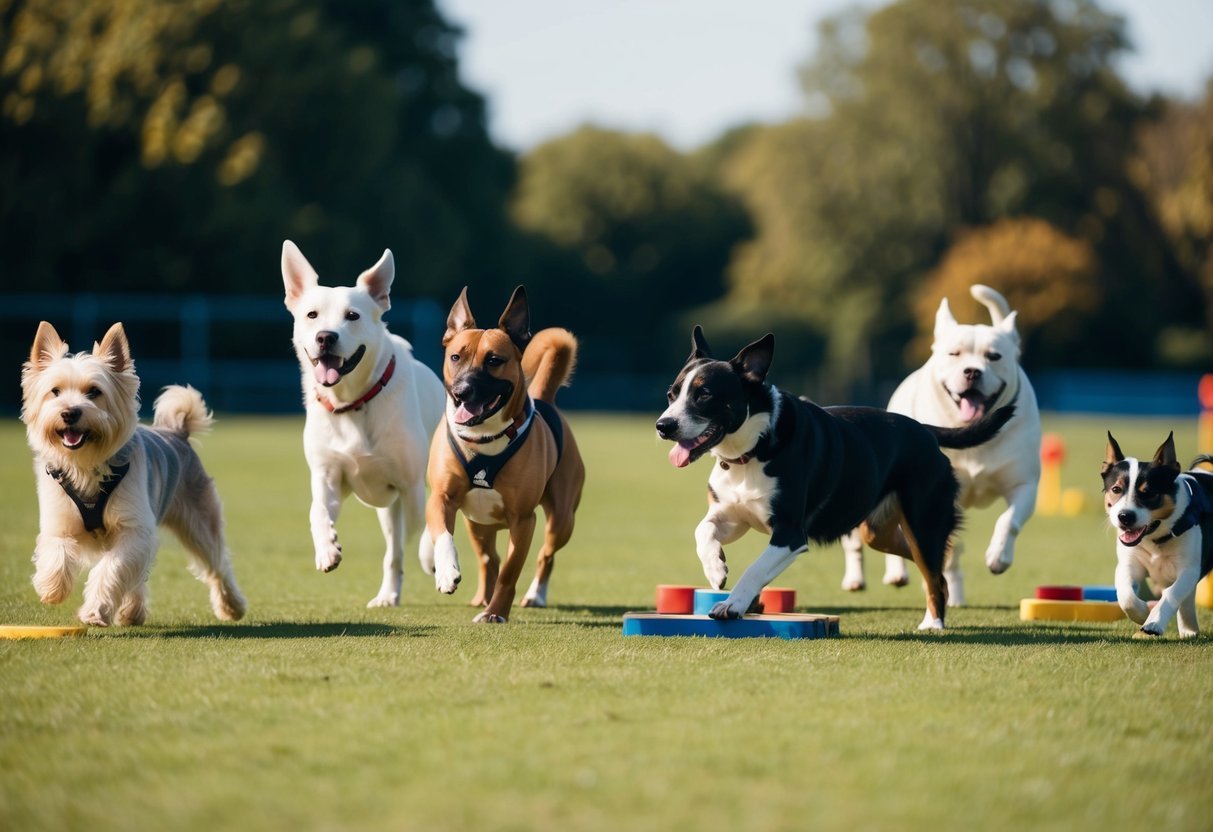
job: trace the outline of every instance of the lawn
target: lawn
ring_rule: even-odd
[[[589,479],[574,541],[558,559],[548,610],[518,610],[507,626],[472,625],[468,582],[452,597],[438,595],[410,555],[400,609],[366,610],[378,587],[382,544],[373,512],[351,501],[340,523],[346,560],[333,574],[315,573],[307,528],[308,488],[298,418],[222,418],[199,448],[224,497],[237,574],[251,607],[239,624],[217,624],[175,541],[166,535],[152,578],[152,611],[146,627],[91,632],[81,639],[0,643],[0,828],[13,830],[224,829],[676,830],[711,827],[772,830],[839,829],[1209,829],[1213,818],[1213,640],[1179,643],[1173,625],[1160,643],[1132,641],[1132,624],[1045,624],[1018,620],[1018,601],[1041,583],[1111,584],[1114,540],[1096,506],[1105,429],[1112,428],[1127,453],[1148,457],[1173,426],[1183,459],[1194,454],[1195,423],[1067,417],[1045,420],[1068,441],[1065,485],[1083,490],[1089,508],[1075,517],[1034,517],[1021,537],[1016,565],[1002,577],[989,575],[980,562],[996,512],[973,512],[966,523],[969,606],[952,611],[944,634],[918,634],[922,590],[881,587],[879,557],[869,556],[866,593],[841,592],[842,553],[836,546],[806,553],[777,583],[797,588],[800,608],[840,614],[842,638],[817,641],[622,638],[619,618],[625,610],[651,608],[656,583],[703,583],[691,534],[703,511],[707,462],[679,472],[669,466],[648,417],[572,415],[586,459]],[[0,437],[0,623],[71,623],[81,592],[60,608],[41,607],[28,581],[38,514],[21,424],[9,420]],[[763,544],[753,535],[729,549],[735,577]],[[1213,633],[1213,612],[1201,611],[1201,627]]]

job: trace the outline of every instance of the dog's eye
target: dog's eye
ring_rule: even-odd
[[[452,353],[449,357],[450,363],[455,364],[460,361],[460,353]]]
[[[318,315],[317,311],[313,310],[307,313],[306,317],[309,319],[317,319]]]
[[[85,395],[88,399],[92,400],[97,398],[101,396],[102,392],[98,387],[92,386],[86,391]]]
[[[962,354],[960,350],[949,351],[949,356],[954,357],[958,357]]]
[[[1119,495],[1123,493],[1123,488],[1119,485],[1115,485],[1110,488],[1111,493],[1116,494],[1114,495]]]
[[[695,397],[697,401],[705,401],[711,398],[712,394],[710,390],[704,387],[700,387],[696,392]]]
[[[345,319],[348,321],[356,321],[360,319],[360,314],[353,310],[348,310],[345,315]]]
[[[994,352],[990,352],[986,354],[986,358],[991,362],[995,362],[999,361],[1002,357],[1001,353]]]
[[[676,393],[674,389],[670,388],[667,392],[667,401],[672,404],[676,398]]]
[[[490,368],[496,368],[501,366],[505,363],[505,359],[492,353],[485,358],[485,364]]]
[[[59,387],[53,387],[50,392],[52,396],[57,397],[60,395],[61,391]]]

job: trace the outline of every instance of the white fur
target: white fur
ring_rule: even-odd
[[[687,375],[679,392],[675,398],[661,415],[659,419],[671,418],[677,421],[677,435],[682,438],[692,438],[701,435],[709,426],[709,421],[695,416],[687,411],[687,403],[691,386],[701,370],[697,369]]]
[[[394,263],[390,250],[351,287],[320,287],[316,273],[293,242],[284,242],[282,264],[286,305],[294,319],[293,342],[300,361],[305,408],[304,451],[311,473],[312,502],[309,516],[317,569],[327,572],[339,566],[343,555],[335,527],[343,500],[351,492],[364,504],[376,508],[386,544],[381,588],[367,606],[395,606],[400,598],[405,540],[419,532],[423,524],[424,480],[431,437],[442,416],[445,394],[438,376],[414,358],[409,343],[388,331],[381,317],[390,307],[389,295],[394,276]],[[361,346],[366,350],[357,366],[332,386],[321,385],[313,372],[317,333],[324,331],[337,334],[336,352],[349,359]],[[377,396],[360,409],[333,414],[319,401],[321,396],[337,407],[358,401],[382,376],[393,356],[397,359],[393,377]],[[432,572],[432,543],[424,538],[418,547],[422,568]]]
[[[1016,312],[1011,312],[1002,296],[986,286],[973,285],[971,294],[989,308],[994,325],[961,325],[954,319],[945,298],[938,309],[931,357],[926,364],[907,377],[892,395],[888,409],[934,426],[963,427],[954,394],[965,388],[965,368],[981,371],[977,389],[987,396],[1002,391],[986,408],[987,413],[1014,401],[1016,413],[994,439],[968,450],[942,449],[951,461],[960,486],[958,503],[961,508],[984,507],[1001,496],[1008,508],[999,516],[985,555],[986,566],[997,575],[1012,566],[1016,538],[1034,511],[1040,472],[1041,424],[1035,393],[1019,363],[1019,338],[1015,328]],[[847,565],[841,585],[851,591],[864,588],[863,548],[857,534],[852,533],[842,540]],[[962,546],[954,541],[944,572],[949,588],[949,607],[965,604],[963,576],[959,563]],[[905,559],[887,555],[883,583],[902,586],[908,583]]]
[[[173,530],[192,557],[191,571],[209,586],[212,609],[221,620],[238,620],[247,607],[235,580],[223,531],[222,509],[214,484],[187,440],[190,434],[207,430],[211,420],[201,396],[192,388],[170,387],[156,400],[154,429],[138,425],[138,381],[122,324],[115,324],[91,353],[67,354],[68,347],[49,324],[42,323],[22,375],[23,411],[29,444],[34,453],[34,470],[39,501],[40,530],[35,546],[33,583],[42,603],[56,604],[68,599],[79,571],[90,569],[78,618],[87,625],[143,624],[148,613],[147,581],[159,545],[158,526],[162,524]],[[124,479],[113,489],[102,518],[103,528],[87,531],[81,512],[47,468],[57,470],[85,501],[97,496],[103,480],[122,464],[130,464]],[[84,442],[71,447],[63,433],[68,429],[86,434]]]

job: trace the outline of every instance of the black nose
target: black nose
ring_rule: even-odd
[[[1133,525],[1136,519],[1136,513],[1128,510],[1123,510],[1118,513],[1117,517],[1122,526],[1129,526]]]
[[[974,383],[976,380],[980,379],[983,373],[979,368],[975,368],[969,367],[970,368],[965,368],[963,372],[966,380]]]
[[[61,411],[61,418],[65,424],[70,426],[75,424],[79,419],[81,415],[81,409],[74,407]]]
[[[664,439],[669,439],[675,434],[678,424],[677,420],[671,417],[662,417],[657,420],[656,425],[656,429],[660,437]]]
[[[332,350],[338,340],[338,334],[331,331],[321,331],[316,334],[316,342],[322,353]]]
[[[474,387],[468,379],[464,376],[452,383],[450,389],[451,395],[459,402],[465,401],[473,395],[474,391]]]

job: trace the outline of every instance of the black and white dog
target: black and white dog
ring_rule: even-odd
[[[684,467],[709,452],[717,459],[709,478],[708,513],[695,530],[697,551],[709,583],[723,589],[728,573],[722,544],[732,543],[751,528],[770,534],[769,545],[738,581],[727,599],[710,610],[714,619],[742,617],[762,589],[807,549],[807,540],[826,544],[858,526],[865,542],[875,549],[914,560],[925,579],[929,604],[920,629],[942,629],[948,592],[942,571],[949,538],[958,524],[957,481],[940,447],[969,448],[991,439],[1015,412],[1013,406],[1003,407],[963,428],[927,427],[908,417],[869,407],[822,407],[765,383],[773,356],[774,336],[770,334],[747,346],[729,361],[714,359],[700,327],[694,327],[692,353],[668,392],[669,406],[655,424],[660,437],[676,442],[668,457],[676,467]]]
[[[1213,457],[1200,455],[1189,471],[1181,473],[1171,433],[1149,463],[1125,456],[1110,432],[1102,473],[1107,515],[1118,536],[1115,581],[1118,603],[1130,619],[1141,626],[1142,636],[1161,636],[1177,612],[1180,638],[1195,638],[1199,631],[1195,601],[1197,582],[1213,569],[1213,473],[1197,467],[1213,463]],[[1148,575],[1161,596],[1152,611],[1137,595],[1136,585]]]

